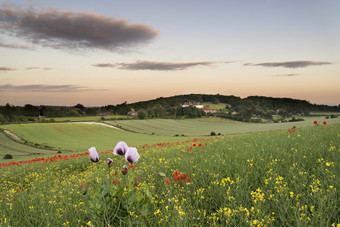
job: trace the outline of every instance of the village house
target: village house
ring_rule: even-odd
[[[202,108],[205,113],[212,113],[213,114],[217,112],[216,110],[209,109],[211,108],[208,106],[206,106]]]

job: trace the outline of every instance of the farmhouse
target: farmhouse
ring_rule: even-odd
[[[206,106],[202,108],[205,113],[212,113],[213,114],[217,112],[216,110],[209,109],[211,108],[208,106]]]

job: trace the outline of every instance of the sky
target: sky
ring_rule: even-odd
[[[321,0],[210,0],[163,1],[155,0],[96,0],[33,0],[0,0],[0,106],[8,103],[15,105],[60,105],[71,106],[79,103],[88,106],[116,105],[125,102],[129,103],[184,94],[210,94],[233,95],[241,97],[255,96],[283,97],[306,100],[314,104],[340,105],[340,0]]]

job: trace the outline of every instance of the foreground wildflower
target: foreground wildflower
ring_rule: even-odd
[[[123,175],[126,175],[128,171],[128,167],[125,165],[123,166],[121,171]]]
[[[130,162],[131,163],[136,163],[138,160],[140,156],[138,153],[136,148],[134,147],[130,147],[125,154],[125,157],[126,161]]]
[[[113,160],[111,158],[107,158],[107,162],[109,168],[110,167],[113,165]]]
[[[96,162],[98,162],[100,159],[99,155],[95,147],[92,147],[88,149],[88,150],[90,154],[91,161]]]
[[[125,155],[127,151],[129,148],[125,142],[121,141],[122,142],[118,142],[113,151],[113,154],[116,155]]]

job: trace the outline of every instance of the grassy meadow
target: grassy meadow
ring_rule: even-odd
[[[28,146],[14,141],[7,136],[3,133],[0,133],[0,158],[4,157],[6,154],[10,154],[14,157],[17,158],[31,156],[37,156],[43,154],[51,155],[57,152],[51,150],[45,149],[41,149],[34,147]]]
[[[326,119],[323,117],[304,117],[305,121],[280,123],[248,123],[218,118],[209,118],[187,119],[155,119],[135,120],[113,121],[104,121],[107,123],[116,126],[118,126],[130,131],[150,134],[154,133],[160,135],[174,136],[177,135],[181,136],[183,134],[187,136],[207,136],[212,132],[224,134],[235,134],[282,129],[288,129],[295,126],[298,128],[312,125],[315,120],[321,124],[325,121],[330,124],[340,123],[340,118]]]
[[[87,153],[70,156],[66,155],[47,160],[36,160],[18,165],[4,166],[0,169],[0,226],[133,226],[137,225],[148,226],[316,226],[336,226],[340,224],[340,203],[339,198],[340,174],[340,124],[328,125],[316,125],[295,130],[282,130],[196,139],[182,143],[167,143],[156,146],[144,146],[138,149],[140,160],[132,165],[124,160],[124,156],[116,156],[109,152],[100,153],[100,162],[92,163]],[[93,141],[89,136],[82,146],[87,147],[92,146],[116,146],[112,136],[106,137],[98,127],[94,126],[72,125],[62,124],[68,129],[60,128],[55,125],[49,125],[53,136],[59,130],[72,131],[72,127],[85,134],[86,130],[99,135]],[[129,165],[128,173],[124,176],[120,171],[123,165]],[[114,162],[113,167],[108,167],[106,160],[109,156]],[[128,142],[123,137],[119,137],[131,146],[138,143],[132,139]],[[25,129],[17,125],[16,133]],[[135,137],[141,141],[143,137]]]
[[[53,148],[64,151],[73,151],[86,152],[89,147],[95,145],[99,151],[113,150],[115,144],[122,140],[131,145],[132,146],[138,146],[146,144],[150,144],[168,142],[175,142],[194,138],[192,137],[175,137],[171,136],[149,135],[125,131],[120,129],[116,129],[105,126],[92,124],[72,123],[36,123],[32,124],[20,124],[4,125],[0,128],[9,130],[24,140],[32,144]]]
[[[46,121],[65,122],[78,122],[95,121],[101,121],[102,119],[103,118],[112,120],[119,119],[130,119],[134,117],[123,115],[111,115],[109,116],[88,116],[70,117],[58,117],[52,118],[44,117],[43,119]]]

